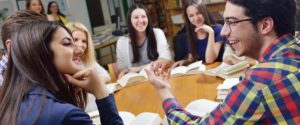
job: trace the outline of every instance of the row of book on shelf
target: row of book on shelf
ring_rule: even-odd
[[[245,61],[239,63],[234,65],[230,65],[225,63],[221,63],[218,67],[206,70],[206,66],[201,62],[203,61],[198,61],[186,66],[179,66],[173,69],[172,69],[170,73],[171,77],[176,77],[180,76],[197,74],[202,73],[207,74],[205,75],[216,76],[224,79],[233,78],[238,78],[250,65]],[[107,87],[110,92],[114,92],[122,88],[147,81],[148,77],[145,71],[146,70],[142,70],[138,73],[135,73],[131,72],[125,75],[114,83],[107,84]]]

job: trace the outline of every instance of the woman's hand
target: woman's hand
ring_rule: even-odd
[[[118,79],[122,78],[123,76],[129,72],[129,69],[125,69],[121,70],[121,71],[118,76]]]
[[[195,32],[199,32],[197,31],[202,30],[208,33],[214,33],[214,30],[209,26],[205,24],[198,26],[195,28]]]
[[[87,68],[87,69],[82,70],[74,74],[73,76],[66,74],[65,75],[67,81],[72,84],[83,89],[88,92],[93,94],[96,98],[97,99],[101,99],[107,97],[109,94],[109,92],[106,87],[105,82],[105,77],[101,76],[99,76],[95,70],[91,68]]]
[[[183,66],[188,64],[188,60],[181,60],[176,62],[172,65],[171,69],[173,69],[177,67],[178,66]]]

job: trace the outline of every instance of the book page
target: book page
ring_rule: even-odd
[[[219,85],[218,85],[217,89],[230,89],[234,86],[238,84],[239,84],[240,80],[239,82],[239,78],[231,78],[229,79],[225,79],[223,83]]]
[[[187,71],[199,68],[202,64],[202,61],[199,61],[192,63],[188,65],[187,69],[189,70]]]
[[[148,79],[148,75],[146,73],[145,69],[143,69],[138,73],[143,76],[147,79]]]
[[[222,71],[221,69],[221,73],[226,74],[224,75],[229,75],[239,71],[247,69],[250,65],[245,61],[243,61],[234,65],[230,65],[229,67],[225,67]]]
[[[117,89],[118,91],[117,87],[117,84],[119,83],[109,83],[107,84],[106,85],[106,86],[109,92],[112,93],[114,93]]]
[[[162,120],[159,115],[160,114],[148,112],[144,112],[136,116],[136,118],[132,121],[130,125],[160,125],[162,121]]]
[[[193,101],[191,103],[190,102],[186,108],[187,111],[194,115],[202,117],[206,115],[205,114],[210,112],[214,110],[219,104],[220,103],[212,101],[205,99],[200,99]]]
[[[188,70],[186,66],[179,66],[171,70],[171,74],[172,76],[181,75],[185,74]]]
[[[144,80],[145,78],[144,76],[137,73],[130,72],[130,73],[125,74],[121,79],[117,80],[117,84],[118,83],[123,87],[124,87],[130,84],[140,81]]]
[[[137,117],[135,115],[129,112],[124,111],[120,111],[119,114],[121,118],[123,121],[124,125],[131,125],[132,121]]]
[[[226,68],[232,66],[228,64],[227,64],[223,62],[218,66],[218,67],[207,70],[206,71],[205,73],[209,75],[216,75],[217,73],[218,72]]]

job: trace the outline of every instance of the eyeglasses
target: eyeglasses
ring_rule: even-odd
[[[250,21],[253,19],[249,18],[248,19],[244,19],[240,20],[230,21],[227,19],[225,19],[225,24],[227,24],[230,30],[231,33],[232,29],[230,28],[238,23],[246,21]]]

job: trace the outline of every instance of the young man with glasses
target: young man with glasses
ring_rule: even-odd
[[[294,37],[295,17],[296,8],[294,0],[227,0],[224,15],[225,23],[223,28],[221,34],[227,37],[230,46],[234,48],[238,56],[248,56],[253,58],[259,60],[259,63],[247,70],[244,76],[240,78],[240,84],[234,87],[223,103],[220,104],[215,110],[201,118],[193,115],[185,111],[175,98],[171,92],[168,77],[164,79],[163,74],[158,72],[159,64],[152,64],[146,71],[150,80],[157,90],[159,95],[163,101],[163,107],[170,123],[173,124],[300,124],[300,99],[299,95],[300,91],[300,75],[299,71],[300,63],[300,47],[296,42]]]

